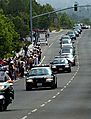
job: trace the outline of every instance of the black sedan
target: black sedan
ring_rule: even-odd
[[[65,72],[65,71],[70,73],[71,71],[71,66],[69,62],[66,58],[58,57],[59,58],[54,58],[54,59],[51,63],[50,61],[52,71],[56,73],[61,72]]]
[[[52,89],[57,88],[57,76],[54,74],[53,73],[50,67],[48,66],[37,66],[33,68],[27,73],[26,82],[26,90],[31,90],[32,88],[45,87],[51,87]]]

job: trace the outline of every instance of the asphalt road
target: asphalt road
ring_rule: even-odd
[[[57,75],[58,81],[58,88],[54,90],[50,89],[38,89],[30,91],[25,91],[25,80],[23,79],[21,79],[14,83],[15,93],[15,99],[13,103],[8,107],[7,111],[3,112],[0,112],[0,119],[10,119],[8,118],[15,119],[90,119],[91,117],[91,29],[89,30],[84,30],[80,37],[78,38],[76,43],[77,47],[77,59],[76,66],[74,67],[72,67],[72,72],[70,73],[61,73]],[[42,52],[43,50],[42,59],[42,63],[49,63],[54,57],[54,56],[59,54],[60,45],[59,44],[59,37],[64,33],[62,32],[60,33],[58,33],[52,34],[48,42],[49,42],[49,45],[47,46],[42,46]]]

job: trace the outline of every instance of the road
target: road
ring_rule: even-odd
[[[58,81],[58,88],[54,90],[48,89],[41,89],[29,91],[25,91],[25,80],[23,79],[21,79],[17,81],[14,83],[15,95],[15,99],[13,103],[8,107],[7,111],[3,112],[0,112],[0,119],[9,119],[7,118],[16,119],[90,119],[91,117],[91,30],[84,30],[80,37],[78,38],[76,43],[77,47],[77,62],[75,67],[72,67],[72,72],[70,73],[61,73],[57,75]],[[54,56],[59,54],[60,45],[59,44],[59,37],[64,33],[62,32],[60,33],[56,33],[51,36],[49,40],[49,45],[47,46],[43,46],[42,49],[43,52],[42,57],[42,63],[49,63],[54,57]]]

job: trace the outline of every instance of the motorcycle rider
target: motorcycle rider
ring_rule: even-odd
[[[9,102],[10,104],[14,98],[14,93],[13,82],[7,73],[8,72],[2,69],[0,69],[0,85],[5,86],[5,88],[3,89],[5,93],[4,95],[6,100],[6,104],[8,107]]]

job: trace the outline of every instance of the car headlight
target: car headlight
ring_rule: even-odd
[[[33,83],[33,80],[31,79],[27,79],[26,82],[30,82]]]
[[[52,78],[48,78],[47,80],[46,78],[46,82],[52,82],[54,80]]]
[[[0,90],[2,90],[6,87],[4,85],[0,85]]]
[[[52,68],[56,68],[56,66],[54,65],[52,65]]]
[[[4,99],[4,96],[2,95],[0,95],[0,99]]]

